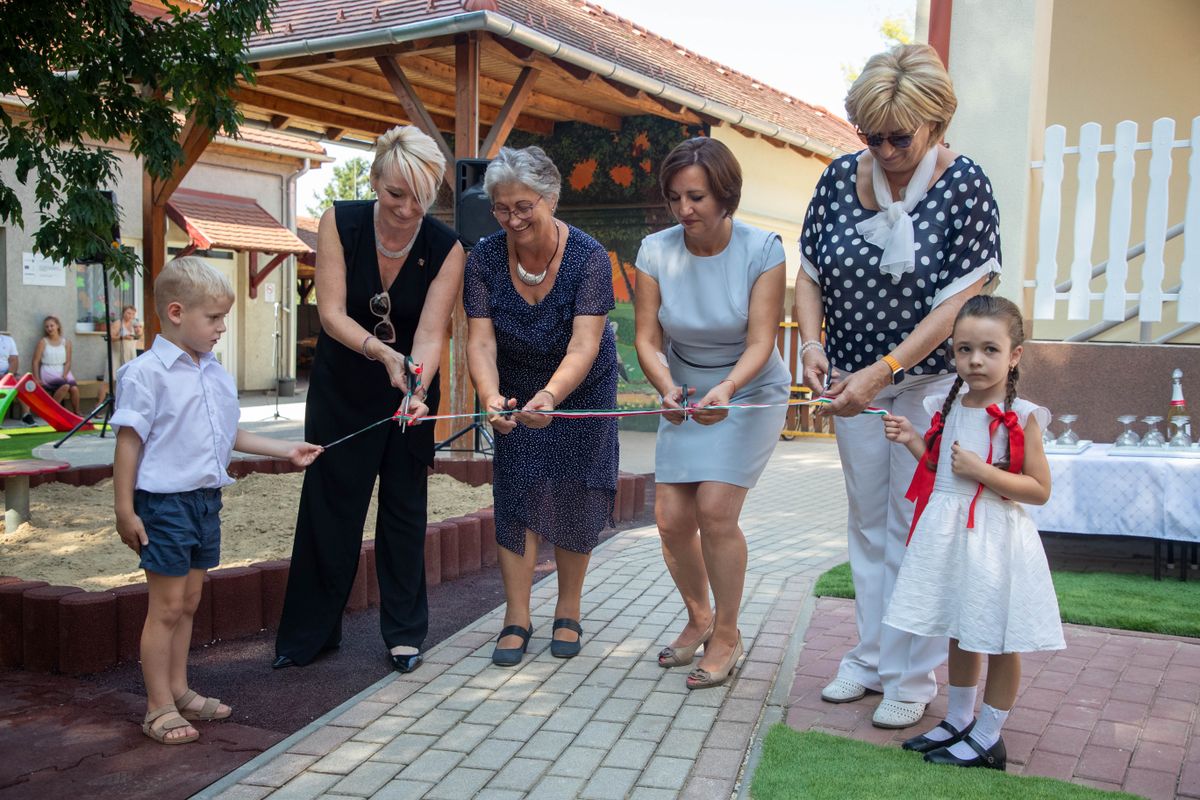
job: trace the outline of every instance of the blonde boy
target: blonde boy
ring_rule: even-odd
[[[212,354],[235,296],[227,279],[200,259],[186,256],[169,262],[155,282],[155,303],[163,329],[149,350],[118,370],[116,412],[111,421],[118,431],[113,473],[117,530],[125,544],[139,554],[149,588],[149,606],[141,641],[141,658],[148,703],[142,732],[162,744],[185,744],[200,737],[189,721],[226,719],[232,710],[215,699],[202,697],[188,687],[187,664],[193,617],[200,599],[205,572],[219,563],[221,488],[233,482],[226,471],[232,450],[289,459],[302,468],[310,464],[322,450],[314,444],[284,442],[238,429],[239,407],[235,384]]]

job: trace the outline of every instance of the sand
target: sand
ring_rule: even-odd
[[[31,521],[20,525],[14,533],[0,532],[0,574],[96,591],[144,581],[144,573],[137,568],[138,557],[121,542],[114,525],[112,480],[107,480],[90,487],[76,487],[61,483],[45,484],[31,489]],[[290,557],[303,473],[279,474],[254,473],[223,490],[221,567],[245,566],[254,562]],[[492,505],[491,485],[473,487],[441,474],[429,476],[428,520],[432,522],[469,513]],[[377,502],[373,499],[367,517],[364,538],[373,538]]]

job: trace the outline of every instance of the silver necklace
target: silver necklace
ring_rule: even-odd
[[[408,255],[414,245],[416,236],[420,228],[419,224],[413,235],[405,246],[399,250],[389,250],[383,244],[380,237],[378,226],[378,206],[375,207],[374,224],[375,245],[378,252],[388,258],[393,259],[403,259]]]
[[[536,286],[542,283],[548,275],[548,270],[557,253],[558,247],[560,242],[561,232],[556,222],[555,224],[556,236],[555,246],[550,257],[540,273],[533,273],[525,269],[518,256],[517,265],[517,276],[525,285],[532,286]],[[516,248],[514,243],[514,254],[516,254]]]

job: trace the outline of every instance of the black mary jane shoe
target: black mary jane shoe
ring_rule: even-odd
[[[968,736],[961,739],[977,754],[974,758],[962,759],[952,754],[946,746],[929,752],[924,755],[924,760],[929,763],[953,765],[963,767],[980,767],[1006,771],[1006,747],[1001,737],[992,747],[985,749],[973,739]]]
[[[492,654],[493,665],[506,667],[518,665],[522,660],[533,632],[532,625],[528,628],[517,625],[510,625],[503,628],[497,639],[497,645]],[[518,648],[498,648],[499,640],[509,635],[516,635],[522,637],[522,645]]]
[[[389,652],[390,663],[395,670],[402,673],[408,673],[413,671],[423,663],[423,657],[420,652],[408,654],[392,654]]]
[[[565,659],[574,657],[581,651],[583,630],[578,620],[568,618],[556,618],[553,623],[553,630],[566,629],[576,632],[578,638],[574,641],[557,640],[552,638],[550,648],[553,657]]]
[[[961,731],[943,719],[936,727],[943,729],[951,735],[948,739],[936,740],[929,738],[923,734],[908,739],[901,744],[902,749],[922,753],[926,753],[940,748],[949,747],[961,741],[974,727],[975,719]]]

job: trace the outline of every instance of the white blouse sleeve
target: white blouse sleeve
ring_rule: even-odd
[[[1023,428],[1027,426],[1030,415],[1035,419],[1042,430],[1046,430],[1052,419],[1051,412],[1046,408],[1020,398],[1017,398],[1014,402],[1014,407]]]

